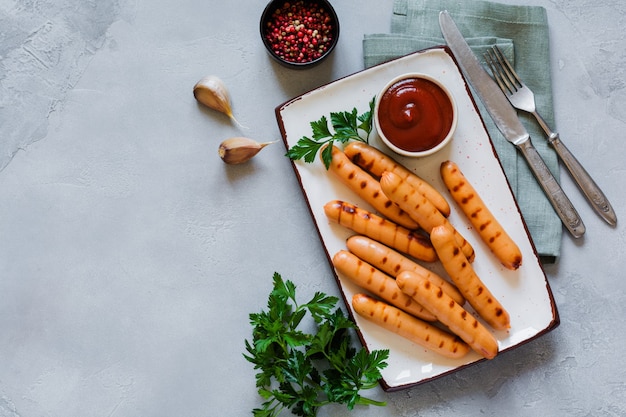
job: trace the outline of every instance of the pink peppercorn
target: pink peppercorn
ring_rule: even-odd
[[[310,62],[318,59],[327,51],[334,39],[333,28],[334,24],[330,13],[320,5],[303,0],[297,0],[292,2],[286,2],[272,13],[266,24],[264,35],[274,54],[287,62],[302,63]]]

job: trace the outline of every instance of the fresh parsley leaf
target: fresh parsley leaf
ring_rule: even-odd
[[[359,122],[361,122],[358,126],[359,129],[369,133],[372,129],[373,117],[374,113],[375,101],[375,97],[369,102],[369,110],[358,117]]]
[[[352,111],[330,112],[330,127],[328,118],[324,115],[317,121],[310,122],[312,133],[312,137],[304,136],[298,140],[296,144],[287,151],[286,156],[293,160],[299,160],[303,159],[306,163],[313,163],[320,149],[324,148],[321,155],[324,164],[327,169],[330,165],[332,152],[332,148],[335,142],[346,143],[352,140],[361,141],[367,143],[372,130],[372,125],[375,101],[375,96],[369,103],[369,110],[359,115],[357,109],[353,107]]]
[[[338,297],[328,296],[322,292],[317,292],[314,296],[305,306],[310,312],[314,319],[317,323],[321,322],[325,317],[327,317],[338,301]]]
[[[361,139],[358,132],[357,119],[357,109],[355,108],[350,112],[346,112],[330,113],[331,119],[336,139],[342,142],[345,142],[353,138],[358,138],[357,140]]]
[[[308,137],[304,136],[293,147],[289,148],[286,154],[289,158],[293,160],[297,160],[304,159],[304,161],[308,163],[312,163],[315,159],[317,153],[319,149],[323,144],[315,140]]]
[[[332,134],[329,128],[328,123],[326,116],[322,116],[318,121],[314,121],[310,123],[312,130],[314,139],[317,140],[323,139],[332,136]]]
[[[373,388],[381,377],[380,370],[387,366],[388,350],[379,350],[369,353],[365,348],[355,349],[350,331],[357,327],[337,306],[338,298],[318,292],[306,303],[299,305],[296,295],[296,286],[290,281],[283,280],[279,273],[274,273],[273,288],[268,298],[267,310],[249,315],[252,331],[252,341],[245,340],[245,359],[253,364],[256,373],[256,385],[263,402],[260,408],[252,409],[254,417],[277,417],[286,409],[296,415],[306,417],[314,417],[322,406],[332,403],[342,403],[352,410],[356,404],[382,406],[386,403],[362,397],[361,390]],[[305,332],[298,328],[309,315],[316,329],[314,333]]]

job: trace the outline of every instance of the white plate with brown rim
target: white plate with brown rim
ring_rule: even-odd
[[[312,135],[310,123],[331,112],[348,111],[356,108],[360,114],[368,110],[370,101],[388,81],[403,73],[418,72],[427,74],[441,81],[452,91],[457,102],[459,114],[457,129],[450,144],[435,154],[419,159],[406,158],[392,153],[380,140],[374,130],[370,136],[369,143],[399,161],[435,187],[449,200],[451,208],[450,221],[474,247],[477,256],[473,265],[476,272],[509,312],[512,326],[508,331],[492,331],[499,344],[500,353],[493,361],[501,360],[501,356],[514,348],[540,337],[558,326],[559,316],[547,278],[489,136],[462,73],[446,47],[442,46],[424,50],[381,64],[330,83],[286,102],[276,108],[276,116],[286,148],[294,146],[300,138]],[[368,350],[389,349],[388,365],[382,372],[381,386],[388,391],[406,388],[444,376],[485,360],[473,351],[461,359],[445,358],[363,319],[354,312],[349,301],[355,293],[364,292],[333,268],[335,278],[348,311],[358,326],[358,336]],[[518,270],[512,271],[501,266],[447,193],[439,175],[440,163],[446,160],[455,161],[480,195],[521,249],[524,263]],[[328,220],[323,209],[326,203],[335,199],[343,200],[373,211],[369,205],[328,173],[320,159],[316,158],[315,162],[294,161],[293,166],[330,263],[334,253],[346,248],[346,240],[353,232]],[[420,263],[444,277],[446,275],[439,263]]]

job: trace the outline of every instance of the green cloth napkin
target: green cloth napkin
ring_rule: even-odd
[[[538,109],[549,124],[554,125],[554,116],[550,72],[549,47],[549,33],[546,10],[542,7],[507,5],[485,1],[431,0],[394,0],[390,34],[365,34],[363,45],[365,66],[369,67],[424,48],[445,44],[439,25],[439,12],[446,9],[453,18],[470,45],[480,59],[487,48],[497,44],[514,64],[519,75],[535,93]],[[553,262],[559,257],[562,233],[562,224],[523,158],[512,144],[508,143],[496,127],[477,96],[476,101],[526,223],[538,253],[545,262]],[[522,122],[529,132],[535,146],[558,181],[559,169],[558,160],[555,152],[548,144],[544,134],[532,116],[519,111]]]

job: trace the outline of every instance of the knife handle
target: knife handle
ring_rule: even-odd
[[[616,214],[607,198],[592,178],[576,158],[560,140],[557,133],[549,141],[571,174],[573,178],[583,193],[591,203],[596,212],[610,225],[615,226],[617,222]]]
[[[530,139],[517,144],[517,147],[528,162],[530,168],[555,210],[557,214],[573,237],[578,238],[582,236],[585,232],[585,227],[577,211],[552,174],[549,169],[532,143]]]

